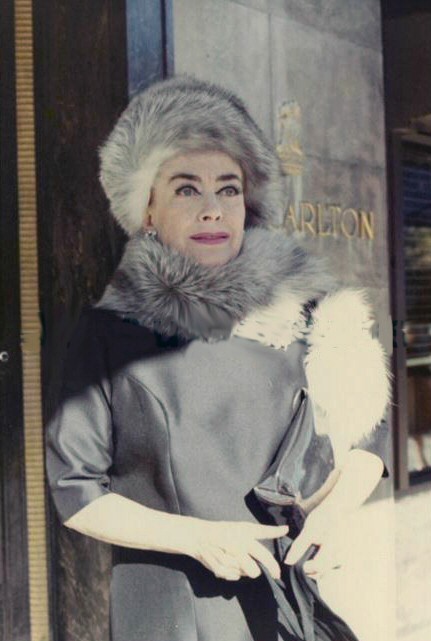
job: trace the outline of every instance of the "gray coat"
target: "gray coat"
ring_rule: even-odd
[[[304,252],[283,235],[258,228],[247,230],[241,255],[222,268],[205,268],[139,233],[129,240],[122,260],[98,305],[84,309],[68,347],[61,404],[47,428],[47,472],[56,508],[63,522],[97,497],[112,491],[155,509],[207,519],[270,522],[257,503],[251,491],[269,467],[292,419],[301,389],[309,386],[306,361],[312,345],[313,307],[319,310],[319,302],[341,291],[322,269],[322,263]],[[277,641],[278,637],[275,603],[264,577],[229,582],[219,579],[194,560],[186,556],[134,550],[115,546],[111,594],[111,641]],[[262,330],[246,336],[247,318],[273,304],[280,286],[292,309],[301,309],[301,315],[291,319],[289,338],[280,349],[270,343],[275,327],[255,317],[252,326]],[[313,460],[302,469],[304,475],[314,474],[316,491],[335,464],[330,435],[316,433],[319,473],[313,472]],[[387,468],[385,423],[369,424],[367,434],[351,437],[349,447],[362,447],[383,457]],[[381,399],[382,418],[387,399]]]

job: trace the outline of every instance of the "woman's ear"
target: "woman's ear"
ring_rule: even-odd
[[[150,190],[150,195],[148,205],[148,207],[152,207],[154,203],[154,187],[151,187]]]
[[[149,201],[143,217],[143,225],[144,229],[151,229],[155,226],[153,226],[151,211],[154,204],[154,189],[155,188],[151,187]]]
[[[146,230],[154,229],[154,224],[153,226],[152,218],[150,213],[148,213],[148,207],[143,218],[143,228]]]

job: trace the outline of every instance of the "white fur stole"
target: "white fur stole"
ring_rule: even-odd
[[[285,350],[292,341],[299,338],[304,339],[308,346],[304,364],[309,394],[315,409],[316,430],[320,434],[328,434],[333,447],[336,465],[341,464],[349,449],[364,436],[368,435],[383,418],[391,395],[391,374],[386,353],[380,342],[371,335],[370,329],[373,322],[373,312],[365,290],[360,288],[343,288],[324,296],[313,311],[311,325],[307,327],[305,318],[301,313],[301,302],[280,286],[273,304],[255,311],[234,327],[233,335],[255,340],[272,347]]]

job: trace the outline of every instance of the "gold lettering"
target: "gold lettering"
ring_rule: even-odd
[[[298,231],[298,223],[294,206],[293,205],[289,205],[288,212],[285,219],[285,224],[286,230],[288,227],[289,220],[292,224],[295,231]]]
[[[327,230],[323,229],[324,226],[323,215],[325,212],[325,208],[323,204],[319,203],[317,203],[317,225],[318,235],[321,236],[328,236],[332,235],[333,231],[330,226]]]
[[[360,224],[360,237],[363,238],[368,237],[368,239],[374,240],[375,235],[374,230],[374,215],[373,211],[367,212],[363,210],[359,210]]]
[[[301,230],[303,233],[306,226],[315,237],[316,234],[316,229],[312,226],[315,224],[316,212],[315,207],[310,203],[304,201],[300,203],[301,225]],[[305,220],[305,215],[308,212],[311,216],[310,220]]]
[[[340,206],[336,205],[328,205],[328,210],[331,215],[333,235],[336,239],[337,235],[337,216],[340,216],[342,210]]]
[[[290,204],[285,217],[284,226],[287,232],[298,231],[316,236],[324,237],[331,236],[337,238],[340,234],[346,238],[351,238],[355,237],[374,240],[375,236],[375,216],[373,211],[367,211],[363,209],[348,208],[344,210],[338,204],[327,204],[320,202],[313,203],[308,201],[300,201],[298,210],[294,204]]]
[[[340,224],[342,233],[348,238],[351,238],[357,234],[359,221],[358,219],[358,215],[355,209],[349,208],[342,212]],[[345,219],[349,213],[354,220],[353,233],[349,233],[345,225]]]

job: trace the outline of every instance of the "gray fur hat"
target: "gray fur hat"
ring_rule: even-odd
[[[110,202],[112,214],[127,233],[132,235],[142,227],[143,216],[150,199],[151,188],[161,165],[171,156],[188,151],[219,150],[226,153],[242,167],[245,177],[246,226],[257,225],[279,225],[283,219],[286,202],[286,187],[280,161],[272,145],[249,114],[243,102],[234,94],[221,86],[198,79],[188,74],[181,74],[165,80],[159,81],[134,97],[121,115],[109,136],[99,150],[101,163],[100,176],[101,183]]]

